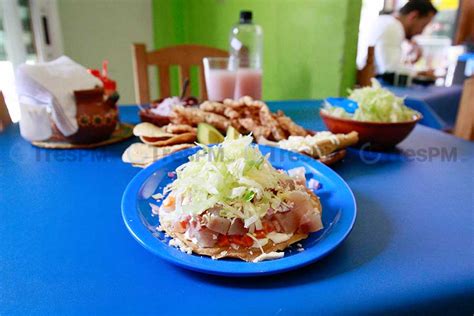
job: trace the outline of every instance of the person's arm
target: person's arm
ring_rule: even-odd
[[[422,48],[414,41],[409,41],[410,49],[407,55],[408,55],[408,62],[412,64],[414,64],[422,57],[423,53]]]

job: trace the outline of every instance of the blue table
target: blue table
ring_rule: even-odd
[[[385,86],[392,92],[401,97],[405,97],[423,102],[430,108],[425,111],[433,112],[433,114],[429,113],[429,117],[433,115],[439,117],[439,122],[442,129],[451,129],[454,127],[462,92],[462,85],[454,85],[450,87],[425,86],[415,85],[411,87],[403,87]],[[418,105],[416,109],[418,110],[424,105]]]
[[[121,154],[133,140],[95,150],[59,151],[36,149],[20,138],[17,126],[11,126],[0,138],[0,305],[0,315],[44,315],[63,314],[94,315],[127,314],[184,315],[199,314],[276,315],[383,312],[392,313],[422,311],[433,313],[463,312],[467,315],[474,311],[473,168],[474,145],[438,131],[420,125],[393,153],[377,155],[351,150],[345,161],[333,167],[348,183],[354,192],[358,206],[358,218],[351,234],[343,244],[325,259],[299,270],[270,277],[232,279],[189,272],[166,263],[145,250],[130,236],[121,219],[120,208],[121,195],[126,185],[139,170],[121,162]],[[307,128],[318,129],[323,127],[317,113],[318,101],[301,102],[272,102],[272,109],[280,108]],[[137,122],[136,108],[121,108],[123,121]],[[455,155],[442,158],[437,150],[455,151]]]

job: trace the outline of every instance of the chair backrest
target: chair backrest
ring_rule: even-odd
[[[0,90],[0,132],[2,131],[12,122],[9,114],[8,109],[5,102],[2,92]]]
[[[471,77],[465,80],[461,99],[457,115],[454,131],[454,135],[461,138],[472,141],[474,140],[474,77]]]
[[[371,79],[376,76],[375,75],[375,65],[374,48],[375,47],[372,46],[368,47],[368,48],[366,64],[361,70],[357,70],[357,77],[356,82],[358,86],[362,87],[371,85]]]
[[[460,2],[460,6],[459,10],[458,21],[456,29],[454,42],[453,45],[460,45],[466,42],[470,42],[474,41],[474,1],[465,0]]]
[[[180,75],[180,84],[181,86],[185,78],[190,79],[190,72],[191,66],[199,66],[199,89],[200,93],[199,98],[203,100],[207,99],[207,93],[204,78],[204,70],[202,60],[205,57],[228,57],[228,52],[220,49],[198,45],[180,45],[164,48],[149,52],[147,52],[145,44],[133,44],[132,48],[133,52],[134,77],[136,101],[139,104],[145,104],[150,102],[149,83],[148,74],[147,70],[149,66],[157,66],[159,75],[160,97],[164,98],[170,96],[170,66],[178,66]]]

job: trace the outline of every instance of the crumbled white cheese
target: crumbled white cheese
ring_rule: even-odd
[[[308,182],[308,188],[311,190],[317,190],[319,187],[319,183],[320,185],[319,181],[318,181],[314,179],[310,179]]]
[[[162,206],[160,206],[157,210],[153,209],[153,212],[160,215],[160,222],[164,223],[165,222],[170,223],[174,223],[178,221],[180,217],[180,215],[171,208],[167,208]]]
[[[192,249],[184,244],[182,241],[176,238],[174,238],[169,241],[169,245],[175,247],[181,251],[185,253],[190,254],[192,253]]]
[[[299,252],[301,252],[305,250],[303,247],[301,243],[298,243],[295,245],[299,248],[295,249]]]
[[[260,239],[254,240],[254,241],[253,245],[250,247],[255,248],[260,248],[266,245],[268,242],[269,241],[268,238],[262,238],[264,239]]]
[[[194,244],[198,244],[198,240],[194,237],[191,237],[190,235],[190,231],[191,230],[187,229],[184,234],[184,237],[188,240],[194,243]]]
[[[219,253],[219,256],[212,256],[210,257],[214,260],[216,260],[223,257],[227,255],[227,251],[223,251]]]
[[[253,238],[254,243],[253,243],[252,247],[259,248],[263,255],[264,252],[265,253],[263,249],[263,245],[260,244],[260,240],[258,239],[250,233],[247,233],[247,237],[248,235],[252,240]],[[265,244],[268,243],[268,238],[265,243]]]
[[[157,193],[153,195],[152,194],[152,198],[156,200],[160,200],[164,197],[162,193]]]
[[[276,244],[284,242],[290,239],[293,235],[292,233],[288,234],[283,233],[271,232],[267,234],[267,236],[272,242]]]
[[[306,171],[307,170],[303,167],[299,167],[295,168],[288,170],[288,175],[293,178],[298,180],[302,180],[306,181],[305,175]]]
[[[159,214],[159,206],[156,205],[152,203],[149,203],[149,207],[150,206],[152,210],[152,214],[157,215]]]
[[[264,253],[255,258],[252,262],[256,263],[264,260],[271,260],[281,258],[284,256],[284,252],[272,252],[268,253]]]

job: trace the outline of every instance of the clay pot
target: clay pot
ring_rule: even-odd
[[[164,126],[168,124],[170,124],[170,117],[168,116],[163,116],[152,113],[149,109],[145,109],[147,110],[140,110],[139,112],[139,116],[141,121],[151,123],[159,127]]]
[[[359,138],[358,146],[369,145],[371,149],[378,150],[386,150],[391,149],[407,137],[416,125],[422,118],[421,114],[415,115],[410,121],[393,123],[373,122],[367,122],[341,118],[328,115],[324,111],[320,111],[320,115],[328,129],[333,133],[350,133],[352,130],[358,132]]]
[[[149,108],[144,110],[140,110],[139,113],[140,120],[143,122],[148,122],[160,127],[171,123],[169,116],[164,116],[153,113]],[[197,98],[191,96],[183,98],[184,106],[198,106],[199,102]],[[151,108],[157,108],[164,99],[163,98],[156,100],[152,101],[150,105]]]
[[[88,144],[95,143],[106,140],[111,136],[117,125],[118,121],[118,112],[116,104],[119,98],[117,93],[105,97],[103,88],[96,88],[87,90],[74,91],[74,95],[76,100],[77,112],[76,116],[78,124],[78,131],[74,134],[65,138],[54,125],[53,128],[53,138],[57,140],[63,140],[75,144]]]

